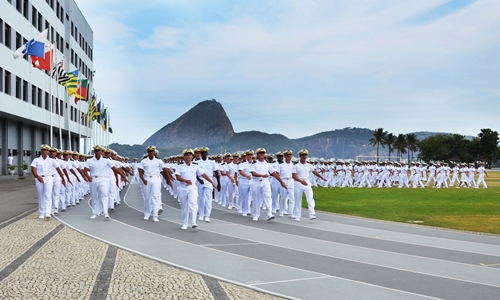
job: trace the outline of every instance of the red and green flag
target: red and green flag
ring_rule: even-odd
[[[84,100],[82,101],[87,101],[88,80],[88,79],[78,80],[78,86],[76,91],[75,100],[75,104],[77,104],[79,99]]]

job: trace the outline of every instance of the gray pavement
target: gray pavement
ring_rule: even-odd
[[[216,279],[212,277],[187,271],[109,244],[87,236],[55,220],[46,221],[38,219],[33,179],[20,180],[12,177],[7,180],[0,180],[0,267],[0,299],[224,299],[280,299],[273,296]],[[68,216],[79,211],[86,216],[88,207],[76,207],[68,208]],[[146,242],[150,245],[164,251],[155,246],[154,238]],[[126,232],[118,233],[124,237]]]
[[[500,236],[476,234],[322,213],[317,213],[318,219],[311,221],[304,218],[299,223],[287,218],[278,218],[270,222],[261,219],[258,223],[214,203],[210,224],[200,221],[197,229],[181,230],[179,204],[164,190],[162,198],[165,212],[161,215],[159,224],[142,220],[142,200],[138,185],[132,185],[122,194],[123,202],[111,215],[111,220],[102,219],[90,220],[89,199],[56,218],[66,226],[61,229],[56,221],[45,222],[37,220],[33,214],[0,228],[0,240],[22,240],[15,248],[17,254],[10,254],[0,261],[0,270],[18,258],[20,253],[28,253],[41,238],[47,238],[46,244],[61,235],[70,232],[86,245],[95,244],[97,248],[85,252],[84,257],[92,253],[96,255],[92,260],[96,269],[93,283],[75,289],[75,293],[86,299],[113,298],[137,298],[145,293],[155,298],[168,298],[175,289],[174,298],[219,299],[267,299],[277,296],[296,299],[500,299]],[[156,276],[165,276],[163,272],[141,273],[143,268],[154,270],[160,266],[179,273],[181,280],[188,279],[192,284],[185,286],[173,284],[165,294],[165,286]],[[28,257],[10,268],[12,272],[0,271],[0,292],[32,258]],[[28,236],[12,234],[24,222],[41,227],[37,234]],[[40,245],[33,258],[47,246]],[[129,263],[130,258],[140,259],[140,263]]]

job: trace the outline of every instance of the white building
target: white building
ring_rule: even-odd
[[[22,58],[14,59],[12,54],[15,50],[47,28],[49,28],[49,39],[56,47],[56,62],[64,59],[65,71],[70,72],[78,68],[81,78],[89,78],[89,90],[91,86],[93,65],[93,32],[86,20],[73,0],[0,0],[0,175],[5,175],[8,171],[6,166],[9,153],[14,155],[14,164],[20,167],[24,160],[28,165],[38,155],[40,144],[47,144],[62,149],[82,152],[86,150],[84,143],[91,131],[85,119],[80,117],[88,110],[88,103],[81,101],[76,105],[72,97],[68,97],[65,89],[50,78],[50,73],[34,68],[26,55]],[[52,106],[50,99],[52,94]]]

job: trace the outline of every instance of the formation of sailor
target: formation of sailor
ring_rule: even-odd
[[[351,163],[340,160],[335,162],[335,166],[331,161],[317,160],[310,160],[309,163],[314,166],[316,170],[326,178],[322,179],[317,176],[313,176],[312,186],[333,187],[338,187],[343,188],[347,187],[370,188],[374,187],[381,188],[389,188],[393,187],[404,188],[421,188],[430,187],[437,188],[462,187],[479,188],[481,183],[484,188],[488,188],[483,178],[487,177],[487,173],[483,163],[479,161],[477,169],[474,164],[458,163],[434,162],[427,163],[413,162],[407,164],[403,162],[394,162],[386,161],[378,163],[371,161],[364,161]]]
[[[408,163],[387,161],[379,163],[372,161],[351,162],[309,159],[306,148],[298,152],[299,159],[293,158],[293,152],[289,150],[267,155],[264,148],[239,153],[209,156],[207,147],[183,150],[182,155],[161,159],[155,146],[147,146],[146,153],[140,161],[135,157],[131,163],[111,149],[106,149],[98,145],[94,147],[94,156],[88,156],[69,151],[62,151],[44,144],[40,148],[41,155],[33,160],[31,166],[37,190],[40,218],[50,220],[51,216],[79,204],[87,193],[91,195],[91,220],[102,216],[107,220],[110,212],[121,203],[120,192],[128,182],[127,176],[132,176],[131,182],[140,184],[144,204],[144,221],[152,218],[153,222],[160,222],[158,217],[163,211],[161,197],[162,185],[181,205],[181,229],[198,228],[197,220],[209,223],[213,202],[229,209],[235,209],[244,217],[251,216],[253,221],[258,221],[263,209],[269,222],[277,216],[282,217],[286,216],[300,222],[302,215],[302,197],[305,196],[310,221],[316,219],[315,202],[312,187],[364,188],[392,188],[424,188],[430,186],[434,188],[488,188],[484,178],[488,176],[483,163],[475,164],[435,162],[426,163],[414,162]]]

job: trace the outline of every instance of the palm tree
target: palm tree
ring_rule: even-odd
[[[401,161],[401,158],[402,154],[406,154],[407,153],[406,148],[407,147],[406,136],[403,134],[399,134],[397,137],[395,142],[393,146],[397,150],[397,154]]]
[[[389,157],[389,162],[390,160],[390,156],[393,151],[394,153],[395,148],[394,145],[396,140],[396,136],[392,133],[389,133],[386,138],[385,141],[385,145],[389,146],[388,147]]]
[[[370,139],[369,140],[369,145],[378,147],[377,148],[377,164],[379,161],[379,147],[381,144],[383,148],[384,147],[386,138],[388,133],[388,132],[383,130],[383,128],[377,128],[374,133],[373,135],[374,137]]]
[[[417,139],[416,134],[412,133],[408,133],[410,134],[406,134],[406,138],[408,153],[408,160],[410,160],[410,151],[411,153],[411,157],[413,160],[413,152],[418,150],[417,144],[419,140]]]

